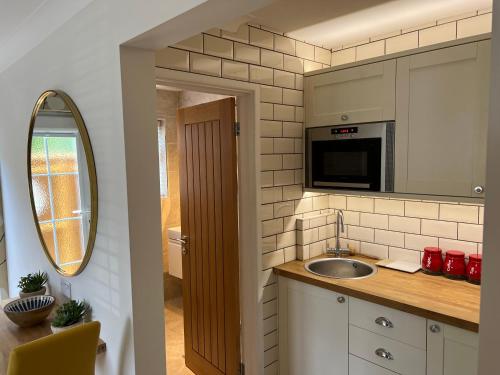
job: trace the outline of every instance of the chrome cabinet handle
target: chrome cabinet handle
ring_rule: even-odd
[[[391,321],[384,317],[379,317],[375,319],[375,323],[383,327],[388,328],[393,328],[394,326],[392,322]]]
[[[380,349],[375,350],[375,354],[380,357],[389,360],[393,360],[394,358],[391,353],[382,348],[378,348]]]
[[[349,119],[349,116],[345,114],[344,114],[342,115],[341,116],[341,120],[346,121]]]
[[[429,328],[430,331],[434,333],[439,333],[441,329],[440,330],[440,326],[436,324],[432,324]]]
[[[345,301],[345,297],[341,296],[337,298],[338,303],[344,303]]]
[[[474,188],[474,192],[478,194],[480,194],[484,192],[484,187],[480,185],[479,185],[475,187]]]

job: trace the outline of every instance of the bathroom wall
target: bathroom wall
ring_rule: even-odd
[[[174,227],[180,225],[180,204],[179,181],[179,168],[178,163],[177,140],[176,114],[179,104],[180,91],[156,90],[157,100],[157,118],[165,121],[166,148],[167,168],[167,196],[161,198],[161,215],[162,237],[163,261],[163,268],[164,272],[168,272],[168,228]]]

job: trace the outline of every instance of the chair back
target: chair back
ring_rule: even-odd
[[[100,330],[100,323],[96,321],[93,322],[86,323],[59,333],[50,335],[40,339],[18,346],[11,352],[8,367],[8,375],[95,375],[95,363]]]

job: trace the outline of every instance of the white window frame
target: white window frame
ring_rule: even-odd
[[[83,224],[82,216],[55,219],[54,214],[54,198],[52,188],[51,176],[58,176],[71,175],[78,176],[78,193],[81,198],[80,175],[80,169],[79,164],[80,156],[78,152],[78,142],[79,134],[75,131],[67,132],[53,131],[35,131],[33,134],[34,137],[43,137],[43,144],[47,168],[47,173],[42,173],[32,174],[32,177],[47,177],[48,181],[50,212],[50,219],[48,220],[39,221],[39,225],[51,223],[52,227],[54,247],[55,261],[58,267],[64,268],[63,267],[81,263],[83,258],[83,253],[81,259],[74,261],[64,263],[60,263],[59,247],[57,238],[56,223],[65,221],[76,220],[80,220],[80,227],[82,243],[82,249],[85,251]],[[47,141],[49,137],[70,137],[74,138],[77,145],[77,172],[62,172],[52,173],[50,163],[48,145]]]

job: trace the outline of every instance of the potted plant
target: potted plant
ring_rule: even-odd
[[[65,303],[58,308],[53,319],[51,324],[51,328],[53,333],[57,333],[73,327],[79,324],[83,324],[84,319],[90,308],[87,302],[83,301],[70,300],[69,302]]]
[[[46,284],[48,280],[47,272],[40,272],[32,274],[31,273],[26,276],[20,278],[18,286],[21,290],[20,293],[20,297],[23,298],[34,296],[43,295],[46,293]]]

